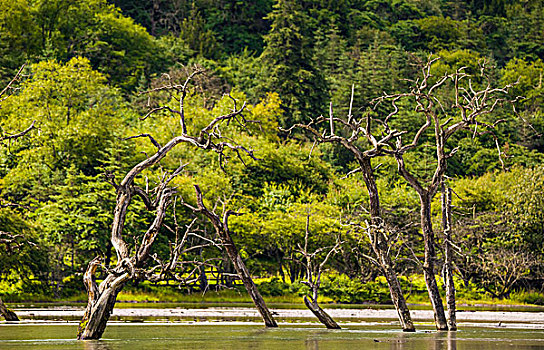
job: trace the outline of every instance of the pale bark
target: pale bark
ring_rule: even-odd
[[[160,190],[155,219],[143,236],[141,245],[134,256],[130,257],[124,241],[121,237],[122,224],[113,225],[112,232],[112,237],[119,259],[116,267],[108,272],[103,282],[98,286],[95,280],[96,271],[101,261],[97,258],[90,262],[84,277],[84,281],[88,294],[88,304],[83,318],[80,324],[77,337],[81,340],[88,339],[100,339],[105,329],[116,302],[117,295],[135,274],[135,268],[142,267],[149,255],[149,251],[166,215],[166,210],[171,202],[172,190],[164,186]],[[131,191],[126,189],[127,185],[122,182],[123,186],[118,188],[116,215],[126,215],[126,201],[130,202]],[[124,222],[124,218],[115,218],[114,223]]]
[[[302,283],[310,287],[310,291],[311,299],[306,296],[303,299],[305,304],[318,319],[323,324],[329,329],[340,329],[341,327],[335,322],[333,318],[324,311],[318,304],[318,293],[320,286],[323,269],[330,257],[337,253],[338,250],[343,242],[337,236],[336,244],[332,247],[330,247],[325,257],[319,263],[316,261],[319,254],[327,249],[322,247],[311,253],[308,251],[308,247],[310,231],[309,229],[310,223],[310,214],[307,214],[306,223],[304,246],[298,251],[303,254],[304,260],[302,261],[298,261],[298,263],[304,265],[306,269],[306,280],[302,281]]]
[[[491,80],[487,73],[488,62],[484,61],[480,63],[480,78],[487,83],[479,90],[474,91],[468,74],[464,72],[465,67],[458,68],[455,73],[444,75],[440,77],[433,76],[431,67],[439,58],[430,58],[421,70],[421,77],[416,80],[408,92],[388,95],[386,94],[374,100],[375,108],[382,102],[392,103],[393,111],[382,120],[385,131],[390,130],[389,120],[398,114],[399,110],[397,103],[402,99],[412,99],[416,106],[415,111],[426,118],[414,135],[410,143],[406,144],[402,138],[403,131],[394,136],[395,142],[388,143],[391,149],[384,151],[394,156],[397,162],[399,172],[404,178],[418,193],[420,200],[421,227],[423,234],[425,250],[425,257],[423,263],[424,276],[435,315],[436,327],[445,331],[448,327],[441,299],[439,294],[435,276],[436,254],[434,248],[435,241],[431,219],[431,201],[443,180],[447,165],[448,159],[454,156],[460,147],[454,147],[447,151],[447,141],[457,132],[461,130],[470,130],[474,136],[485,133],[494,138],[499,152],[499,160],[504,167],[497,136],[494,131],[496,125],[505,120],[500,119],[494,123],[489,123],[481,120],[484,115],[492,113],[496,107],[506,102],[512,105],[518,99],[510,100],[508,96],[508,91],[513,85],[507,85],[502,88],[491,88]],[[433,127],[437,165],[433,175],[428,185],[424,188],[417,178],[406,170],[403,157],[405,153],[421,145],[423,136]],[[445,101],[437,91],[444,90],[454,94],[454,100]],[[468,89],[460,84],[462,79],[468,80]],[[458,110],[455,114],[445,113],[448,109]],[[452,301],[455,294],[450,294]],[[484,131],[478,131],[479,127]],[[447,83],[452,82],[453,86]]]
[[[423,266],[424,277],[430,299],[434,312],[435,323],[437,330],[448,330],[448,328],[444,308],[435,275],[436,257],[436,253],[434,245],[435,241],[431,218],[431,199],[429,195],[420,195],[421,207],[421,225],[423,233],[425,252]]]
[[[382,266],[383,272],[389,287],[390,295],[393,303],[397,312],[401,327],[404,332],[415,332],[415,327],[411,318],[410,312],[405,299],[402,289],[398,280],[397,275],[390,263],[384,262]],[[389,259],[388,255],[382,254],[382,256],[387,256]]]
[[[182,172],[183,165],[170,174],[165,173],[154,189],[142,189],[135,184],[135,179],[147,169],[157,164],[178,144],[185,143],[204,150],[213,150],[223,157],[226,149],[232,150],[239,155],[241,151],[254,158],[253,151],[236,144],[231,139],[223,139],[218,131],[219,123],[227,123],[242,113],[246,105],[237,108],[235,99],[233,112],[216,117],[195,136],[188,135],[185,122],[184,103],[188,84],[193,77],[203,71],[197,70],[190,74],[183,85],[167,85],[147,92],[167,90],[179,93],[179,110],[164,106],[153,109],[145,115],[144,119],[159,111],[166,110],[178,116],[182,129],[181,135],[173,137],[163,147],[149,134],[136,135],[128,138],[147,137],[157,149],[157,151],[133,167],[125,176],[118,186],[112,176],[108,178],[117,191],[116,206],[111,231],[111,243],[117,253],[117,265],[106,272],[104,280],[98,287],[95,281],[95,273],[100,263],[100,259],[94,259],[89,265],[84,277],[84,281],[88,292],[88,305],[78,331],[78,339],[99,339],[102,335],[115,304],[117,295],[128,281],[136,276],[159,279],[167,272],[171,272],[176,268],[182,243],[176,245],[166,269],[158,276],[153,275],[154,269],[146,270],[145,265],[150,256],[152,246],[163,224],[167,209],[172,202],[175,190],[169,187],[169,183]],[[132,253],[123,237],[123,233],[127,211],[134,196],[140,197],[148,210],[154,210],[156,214],[154,220],[143,236],[135,238],[141,240]],[[192,224],[187,227],[187,235]]]
[[[122,289],[126,283],[130,278],[130,274],[124,274],[113,281],[113,283],[105,286],[102,291],[96,293],[92,299],[89,293],[89,301],[83,318],[78,328],[78,332],[77,336],[78,340],[83,340],[100,339],[104,332],[116,302],[117,295]]]
[[[234,266],[243,283],[255,306],[261,315],[266,327],[276,327],[278,326],[259,291],[238,252],[235,246],[233,244],[229,253],[229,257],[233,263]]]
[[[0,299],[0,316],[3,316],[7,322],[8,321],[14,322],[19,321],[19,319],[15,312],[8,308],[3,302],[1,298]]]
[[[453,277],[452,237],[451,236],[452,220],[451,215],[452,211],[451,196],[451,188],[443,186],[442,201],[442,220],[444,236],[444,255],[445,259],[444,264],[444,276],[446,291],[447,319],[449,331],[457,331],[456,316],[456,310],[455,289]]]
[[[438,184],[441,183],[446,167],[446,159],[443,149],[438,145],[443,143],[443,135],[437,132],[436,139],[437,139],[437,148],[438,164],[430,184],[427,188],[424,188],[415,176],[410,173],[406,168],[402,152],[411,146],[417,144],[416,138],[411,145],[400,147],[394,155],[398,166],[398,172],[417,193],[420,201],[420,225],[423,233],[424,249],[423,273],[431,304],[433,308],[435,323],[437,330],[448,330],[444,308],[435,275],[436,258],[435,243],[435,238],[433,230],[431,212],[431,202],[438,188]],[[429,115],[427,120],[434,120],[436,124],[435,118]],[[425,130],[429,123],[426,123],[420,130]]]

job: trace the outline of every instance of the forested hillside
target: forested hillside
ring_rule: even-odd
[[[322,294],[341,302],[390,302],[389,294],[376,292],[387,283],[379,277],[394,271],[404,291],[424,290],[420,275],[435,275],[442,295],[449,265],[457,288],[469,297],[505,298],[521,292],[527,302],[544,303],[544,115],[544,2],[535,0],[450,1],[440,0],[216,0],[0,0],[0,295],[5,298],[82,295],[84,273],[94,257],[101,256],[97,278],[101,281],[123,258],[111,232],[119,225],[128,253],[150,248],[132,268],[134,286],[148,280],[205,290],[218,284],[233,285],[235,267],[220,244],[224,239],[200,204],[226,219],[233,240],[253,277],[274,278],[262,294],[282,293],[308,278],[310,256],[323,272]],[[186,137],[151,165],[134,170],[180,135]],[[448,225],[441,197],[451,187],[451,219]],[[124,185],[129,189],[126,216],[118,216]],[[378,208],[373,206],[372,182],[380,199]],[[444,265],[447,249],[452,262]],[[424,216],[427,200],[429,221]]]

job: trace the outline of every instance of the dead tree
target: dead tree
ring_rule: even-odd
[[[397,293],[402,292],[401,285],[393,268],[383,268],[383,266],[393,266],[393,260],[390,253],[394,248],[397,243],[400,236],[400,231],[388,225],[383,221],[379,221],[375,220],[376,224],[373,224],[365,220],[364,226],[357,222],[350,222],[349,225],[356,231],[362,232],[369,239],[371,250],[375,257],[362,254],[365,258],[378,267],[385,277],[388,284],[392,284],[390,291],[393,301],[398,300],[405,300],[404,295],[394,295],[391,293]],[[400,308],[396,309],[398,313],[405,312],[402,319],[409,319],[410,316],[408,308]],[[381,252],[387,248],[387,254]]]
[[[95,278],[97,268],[101,265],[101,258],[97,257],[90,262],[83,279],[88,293],[88,304],[78,330],[78,339],[100,339],[115,305],[117,296],[128,281],[141,275],[137,272],[144,268],[149,256],[151,248],[162,226],[168,207],[172,202],[175,191],[167,185],[179,173],[179,169],[166,178],[162,180],[152,193],[146,191],[138,187],[134,182],[134,177],[152,165],[153,156],[134,167],[117,187],[117,201],[113,220],[111,241],[117,252],[117,265],[111,269],[106,269],[103,281],[98,285]],[[155,218],[141,238],[141,242],[134,251],[130,250],[122,235],[128,207],[134,195],[140,196],[144,201],[148,209],[155,211]],[[164,149],[160,149],[155,156],[167,154]]]
[[[431,303],[433,307],[436,326],[438,330],[448,330],[444,309],[435,276],[436,270],[436,243],[431,214],[431,203],[439,188],[445,174],[448,160],[457,152],[458,147],[448,147],[447,142],[455,134],[466,129],[475,134],[488,133],[494,137],[501,162],[503,158],[498,141],[493,131],[499,120],[492,124],[482,121],[482,117],[491,113],[504,102],[511,103],[507,96],[510,85],[500,88],[493,88],[486,71],[486,62],[481,63],[480,75],[485,87],[475,91],[469,75],[464,72],[465,67],[459,69],[454,73],[435,78],[431,73],[431,66],[438,58],[428,60],[421,70],[421,77],[413,82],[409,92],[381,96],[374,100],[375,108],[381,103],[388,102],[392,104],[392,112],[380,120],[385,134],[389,135],[394,131],[390,128],[391,122],[399,113],[398,101],[407,99],[414,103],[416,112],[422,115],[424,121],[407,145],[402,138],[406,131],[397,132],[392,139],[388,140],[389,145],[385,151],[396,159],[399,173],[418,194],[420,202],[420,215],[424,244],[423,272]],[[436,167],[430,180],[419,178],[406,167],[404,155],[408,152],[422,146],[426,135],[434,140],[434,146]],[[453,92],[453,101],[448,104],[440,94],[440,90]]]
[[[456,314],[456,308],[455,287],[453,277],[453,262],[452,221],[452,211],[451,188],[442,183],[441,211],[442,215],[442,226],[444,238],[444,278],[446,293],[447,317],[449,331],[457,331]]]
[[[18,89],[18,88],[13,85],[18,82],[19,82],[21,78],[23,75],[22,73],[25,67],[25,65],[23,64],[12,79],[0,92],[0,104],[11,95],[12,91],[14,91]]]
[[[99,339],[103,333],[116,301],[117,295],[129,280],[142,275],[141,271],[150,257],[151,248],[163,224],[167,209],[173,201],[176,191],[168,185],[181,171],[183,166],[171,173],[165,173],[154,189],[142,188],[136,183],[136,179],[146,170],[156,165],[175,147],[180,144],[187,144],[199,149],[217,152],[221,161],[225,160],[226,149],[234,152],[241,158],[241,151],[254,159],[253,151],[245,148],[222,136],[219,128],[221,124],[237,121],[243,123],[243,112],[245,104],[238,108],[235,99],[232,112],[216,117],[193,136],[188,134],[184,109],[184,102],[188,92],[188,84],[195,75],[202,73],[199,69],[190,74],[183,84],[169,84],[152,90],[157,91],[163,90],[178,94],[179,109],[166,106],[154,108],[142,118],[144,119],[160,111],[168,111],[179,118],[182,134],[174,137],[164,145],[160,145],[150,134],[142,134],[127,138],[147,137],[158,150],[131,169],[119,184],[115,183],[115,178],[109,178],[116,189],[117,195],[111,232],[111,242],[117,254],[117,263],[115,267],[106,270],[103,280],[98,286],[95,279],[97,269],[100,265],[100,258],[96,258],[91,261],[84,276],[84,280],[88,293],[88,304],[78,331],[78,339]],[[134,197],[139,197],[149,211],[155,212],[155,218],[147,230],[139,239],[139,243],[134,250],[130,249],[123,236],[124,225],[128,209]]]
[[[493,248],[481,253],[478,260],[480,260],[476,268],[482,279],[481,283],[485,291],[486,291],[495,298],[501,298],[508,297],[518,282],[523,278],[542,265],[541,261],[531,252],[527,250],[520,250],[519,247],[509,247],[507,248]]]
[[[167,261],[160,259],[156,254],[152,254],[150,257],[155,263],[148,268],[136,271],[144,279],[152,282],[167,281],[175,281],[179,283],[180,287],[194,283],[200,280],[200,272],[207,268],[215,268],[214,258],[203,259],[201,253],[204,248],[209,247],[214,247],[220,250],[222,249],[221,244],[216,242],[213,238],[207,237],[205,230],[197,229],[196,227],[197,218],[195,218],[182,230],[177,222],[176,207],[176,201],[174,201],[173,208],[174,227],[164,224],[166,229],[175,235],[174,241],[169,244],[169,253]],[[192,259],[189,255],[193,255]]]
[[[321,247],[312,252],[309,251],[308,243],[309,237],[309,229],[310,215],[307,215],[306,222],[304,246],[299,248],[299,252],[301,253],[303,258],[300,262],[305,268],[306,271],[305,280],[300,282],[310,287],[309,293],[310,297],[309,299],[307,294],[303,298],[305,304],[319,320],[322,323],[329,329],[342,329],[333,318],[322,309],[318,303],[318,293],[321,282],[321,276],[324,268],[330,257],[337,253],[343,243],[337,238],[335,245],[331,247]],[[321,262],[318,264],[319,256],[325,254],[325,255]]]
[[[252,299],[264,322],[267,327],[277,327],[277,324],[255,284],[232,239],[228,223],[229,216],[238,215],[237,213],[230,210],[224,210],[222,218],[212,210],[210,210],[205,206],[202,193],[198,185],[194,185],[196,193],[197,204],[196,208],[186,203],[186,206],[196,213],[201,213],[208,218],[221,240],[221,244],[225,249],[229,258],[233,265],[239,277],[242,281],[248,293]]]
[[[337,143],[352,153],[360,167],[351,171],[348,175],[358,172],[362,173],[369,197],[370,227],[379,227],[383,222],[378,189],[376,182],[375,171],[371,163],[371,159],[385,155],[384,149],[390,147],[389,142],[400,134],[395,130],[390,130],[378,137],[375,136],[372,124],[372,117],[368,113],[358,117],[352,114],[354,89],[353,85],[348,115],[344,117],[336,117],[333,112],[333,108],[331,103],[328,117],[320,116],[307,124],[296,124],[284,131],[290,132],[296,128],[300,128],[306,131],[314,140],[314,146],[319,143]],[[390,256],[390,250],[387,239],[381,234],[373,234],[369,236],[378,263],[386,278],[389,288],[391,297],[397,311],[400,323],[403,331],[411,332],[416,331]],[[321,131],[322,124],[325,125]]]

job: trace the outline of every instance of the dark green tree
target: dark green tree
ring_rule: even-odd
[[[312,63],[313,49],[311,44],[312,38],[308,24],[309,18],[297,0],[278,0],[267,18],[272,22],[270,32],[265,38],[266,47],[261,56],[262,63],[266,67],[262,81],[264,91],[278,92],[282,101],[285,113],[281,125],[287,126],[297,122],[308,120],[322,109],[326,95],[324,79]]]

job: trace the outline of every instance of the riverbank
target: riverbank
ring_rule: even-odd
[[[171,323],[209,323],[228,322],[256,324],[260,323],[259,313],[253,308],[245,307],[171,308],[115,308],[111,317],[112,322]],[[544,312],[494,311],[461,311],[456,315],[460,327],[508,328],[513,329],[544,329]],[[366,308],[362,309],[348,308],[341,309],[335,308],[329,308],[325,310],[342,325],[380,325],[395,326],[398,322],[395,310]],[[15,310],[23,323],[50,322],[77,322],[83,315],[83,306],[50,306],[48,307],[30,307],[16,308]],[[311,312],[306,309],[272,309],[273,313],[280,324],[290,324],[307,325],[318,324]],[[428,326],[433,323],[433,314],[431,310],[411,310],[412,317],[416,324]]]

